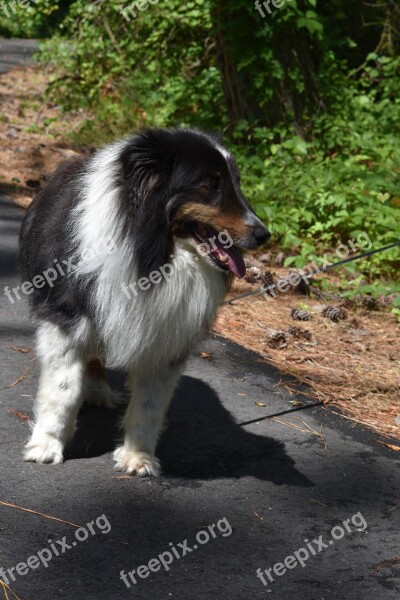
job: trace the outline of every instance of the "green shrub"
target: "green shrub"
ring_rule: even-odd
[[[385,48],[382,38],[390,32],[391,47],[398,47],[396,12],[389,13],[389,4],[382,0],[361,9],[357,0],[336,0],[328,5],[312,0],[296,0],[262,20],[246,0],[189,0],[161,0],[127,21],[120,12],[130,3],[123,0],[96,1],[74,0],[53,38],[43,47],[42,58],[56,67],[49,91],[65,110],[86,107],[95,115],[85,123],[75,140],[97,145],[123,135],[140,125],[191,125],[224,131],[242,169],[244,190],[260,217],[268,223],[276,242],[288,251],[287,265],[302,266],[312,256],[335,246],[339,238],[345,242],[365,231],[376,248],[400,239],[400,144],[400,58],[369,51],[373,47]],[[350,274],[363,273],[359,285],[396,276],[400,263],[398,250],[392,250],[347,268]],[[229,100],[244,99],[248,104],[249,117],[233,120]],[[348,17],[354,14],[361,21],[374,20],[371,41]],[[269,106],[278,107],[273,126],[267,128]],[[384,16],[382,28],[374,22]],[[361,56],[364,63],[355,68]]]

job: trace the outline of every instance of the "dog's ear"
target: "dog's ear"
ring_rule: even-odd
[[[171,261],[171,255],[173,251],[173,239],[168,222],[167,207],[171,192],[171,180],[173,172],[175,157],[167,132],[160,130],[146,130],[134,136],[121,153],[121,160],[124,180],[123,184],[124,192],[124,213],[130,215],[131,226],[130,233],[134,236],[135,254],[135,260],[138,266],[138,277],[148,276],[150,272]]]
[[[130,183],[134,194],[139,203],[154,187],[157,183],[167,179],[171,176],[174,162],[175,154],[171,143],[170,136],[168,131],[153,129],[147,129],[133,136],[121,152],[120,158],[122,165],[122,172],[124,180]]]

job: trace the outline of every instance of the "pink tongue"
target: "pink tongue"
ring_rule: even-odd
[[[233,246],[229,248],[225,247],[218,239],[215,239],[215,244],[221,252],[228,256],[228,266],[230,270],[236,277],[240,279],[244,277],[246,273],[246,268],[243,257],[239,251]]]

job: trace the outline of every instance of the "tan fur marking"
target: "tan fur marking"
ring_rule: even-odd
[[[248,234],[249,226],[245,225],[241,218],[233,215],[232,214],[226,215],[220,213],[217,218],[213,219],[210,223],[217,231],[222,231],[227,229],[229,233],[232,237],[244,237]]]
[[[235,215],[231,213],[227,214],[222,213],[219,208],[198,203],[187,203],[179,208],[175,217],[175,221],[188,220],[198,221],[211,226],[218,232],[227,229],[231,236],[239,237],[243,237],[247,235],[249,227],[245,225],[240,215]]]
[[[188,203],[181,206],[176,213],[175,220],[188,220],[188,219],[211,224],[213,219],[220,217],[220,210],[217,208],[212,206],[208,206],[204,204],[197,203]]]

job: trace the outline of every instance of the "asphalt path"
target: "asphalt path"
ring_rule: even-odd
[[[33,40],[15,39],[0,39],[0,74],[8,72],[11,69],[18,66],[25,66],[32,63],[32,56],[38,47],[37,42]],[[0,18],[5,19],[3,12],[0,12]]]

